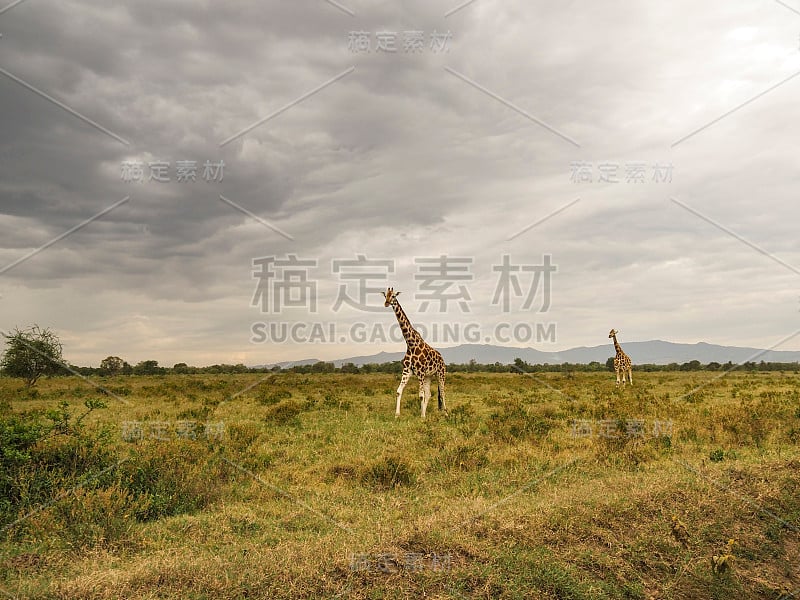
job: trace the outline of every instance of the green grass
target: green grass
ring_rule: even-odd
[[[407,388],[399,420],[393,416],[397,376],[381,374],[176,375],[96,379],[115,395],[105,395],[75,377],[43,380],[31,394],[16,380],[0,379],[0,418],[5,422],[49,422],[45,414],[66,400],[73,422],[87,400],[102,399],[108,407],[91,411],[77,428],[68,427],[24,448],[29,430],[17,426],[19,446],[7,459],[18,474],[0,532],[0,596],[27,598],[433,598],[778,598],[800,587],[800,375],[778,373],[736,373],[717,380],[713,373],[639,373],[634,388],[617,389],[612,374],[453,374],[448,378],[447,416],[430,404],[427,421],[421,421],[415,385]],[[710,557],[723,551],[728,538],[737,539],[729,572],[713,574]],[[670,534],[673,514],[687,525],[691,539],[685,549]],[[143,439],[133,443],[122,440],[123,423],[144,422]],[[590,435],[578,435],[577,421],[596,428]],[[600,427],[619,432],[617,439],[599,436]],[[352,568],[353,556],[365,558],[367,568]]]

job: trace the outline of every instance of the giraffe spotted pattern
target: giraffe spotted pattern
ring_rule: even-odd
[[[628,383],[632,386],[632,362],[630,358],[622,349],[616,338],[617,330],[612,329],[609,334],[608,338],[613,338],[613,341],[616,353],[614,360],[614,367],[616,375],[616,382],[618,386],[621,382],[624,386],[626,373],[627,373]]]
[[[400,406],[403,390],[412,374],[418,378],[420,385],[419,391],[422,419],[426,417],[427,405],[431,395],[430,389],[431,379],[435,374],[438,382],[438,409],[447,411],[444,396],[446,369],[445,363],[440,353],[425,342],[420,335],[413,327],[398,301],[397,296],[401,292],[396,292],[390,287],[384,294],[386,307],[391,306],[394,311],[405,340],[407,344],[407,351],[402,362],[403,370],[396,397],[396,418],[400,413]]]

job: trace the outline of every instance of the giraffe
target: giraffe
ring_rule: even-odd
[[[412,374],[418,378],[420,385],[419,392],[421,407],[421,417],[425,420],[427,405],[431,395],[430,386],[432,375],[436,375],[438,382],[438,408],[447,412],[444,395],[446,368],[445,363],[440,353],[425,342],[420,335],[413,327],[398,301],[397,296],[402,292],[395,292],[391,287],[384,293],[385,299],[385,307],[391,306],[394,311],[407,345],[407,351],[402,362],[403,368],[401,380],[396,393],[396,410],[395,417],[399,417],[401,398],[404,388]]]
[[[628,376],[628,383],[632,386],[632,362],[629,356],[624,353],[616,338],[618,331],[613,328],[609,333],[608,337],[613,338],[616,354],[614,360],[614,367],[616,375],[616,382],[618,386],[620,383],[620,378],[623,385],[625,384],[625,377],[626,371]]]

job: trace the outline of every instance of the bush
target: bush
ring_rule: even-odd
[[[622,418],[616,421],[616,433],[612,435],[601,435],[596,438],[594,446],[596,456],[601,464],[624,468],[637,468],[642,464],[655,460],[662,454],[671,452],[672,439],[666,436],[647,437],[643,435],[629,435],[626,431],[626,419]]]
[[[285,389],[266,387],[259,391],[256,397],[257,402],[262,405],[271,405],[279,403],[282,400],[291,398],[292,396],[291,392]]]
[[[74,420],[65,401],[58,408],[46,412],[45,416],[51,423],[46,423],[39,412],[5,415],[0,421],[0,508],[0,525],[10,523],[35,506],[51,500],[58,489],[67,482],[73,481],[87,472],[100,471],[114,463],[112,453],[102,446],[103,432],[89,435],[84,432],[81,422],[92,410],[106,407],[101,401],[87,400],[84,405],[88,409],[79,417]]]
[[[221,492],[220,483],[226,481],[229,468],[211,455],[210,446],[200,441],[148,442],[131,447],[131,454],[124,459],[116,449],[112,430],[107,428],[85,429],[81,421],[91,411],[104,406],[100,401],[89,399],[85,404],[87,410],[76,419],[65,402],[48,412],[4,415],[0,422],[0,528],[9,539],[26,539],[71,549],[94,547],[116,548],[135,543],[135,523],[199,510],[216,500]]]
[[[0,420],[0,525],[7,524],[16,518],[18,508],[22,500],[22,489],[20,489],[20,482],[22,471],[27,468],[32,459],[32,449],[42,436],[44,428],[42,424],[27,418],[15,415]]]
[[[75,549],[84,549],[96,547],[116,548],[134,545],[136,541],[136,512],[142,500],[137,500],[126,490],[116,483],[106,488],[92,490],[81,488],[66,494],[64,499],[54,504],[53,508],[38,524],[37,530],[59,531],[61,540],[65,546]]]
[[[411,468],[403,459],[392,456],[388,456],[383,458],[367,469],[362,478],[365,483],[381,490],[386,490],[402,486],[408,486],[414,483],[415,477]]]
[[[464,424],[472,420],[475,416],[475,412],[471,404],[462,404],[450,409],[447,418],[448,422],[458,425]]]
[[[453,447],[447,448],[434,460],[434,467],[444,470],[449,470],[453,469],[466,471],[475,470],[488,465],[488,456],[485,448],[472,443],[462,443]]]
[[[298,415],[304,411],[304,407],[299,401],[287,400],[279,403],[268,408],[265,414],[265,421],[272,422],[281,425],[300,425]]]
[[[505,405],[501,411],[495,412],[490,416],[487,422],[487,427],[490,433],[497,439],[508,442],[530,438],[542,439],[549,431],[555,427],[555,423],[550,419],[534,414],[529,414],[521,404],[513,402]]]
[[[140,521],[150,521],[165,517],[196,511],[216,500],[220,492],[219,482],[226,480],[227,466],[217,461],[211,461],[208,453],[199,451],[203,446],[201,442],[186,440],[167,444],[155,442],[142,446],[135,447],[132,456],[118,468],[119,485],[129,493],[135,502],[132,506],[136,519]]]

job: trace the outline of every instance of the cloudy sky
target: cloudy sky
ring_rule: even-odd
[[[110,354],[137,361],[258,364],[311,357],[329,359],[404,348],[373,333],[395,322],[376,289],[393,284],[416,325],[457,329],[461,338],[434,342],[486,341],[551,350],[607,343],[607,330],[616,327],[623,342],[652,339],[772,347],[800,329],[800,243],[799,233],[800,2],[766,0],[697,2],[464,0],[282,0],[256,2],[25,0],[0,9],[0,330],[39,324],[60,334],[68,361],[93,366]],[[558,271],[532,279],[548,256]],[[778,348],[800,350],[800,335],[783,342]],[[273,339],[283,328],[294,332],[294,341]]]

